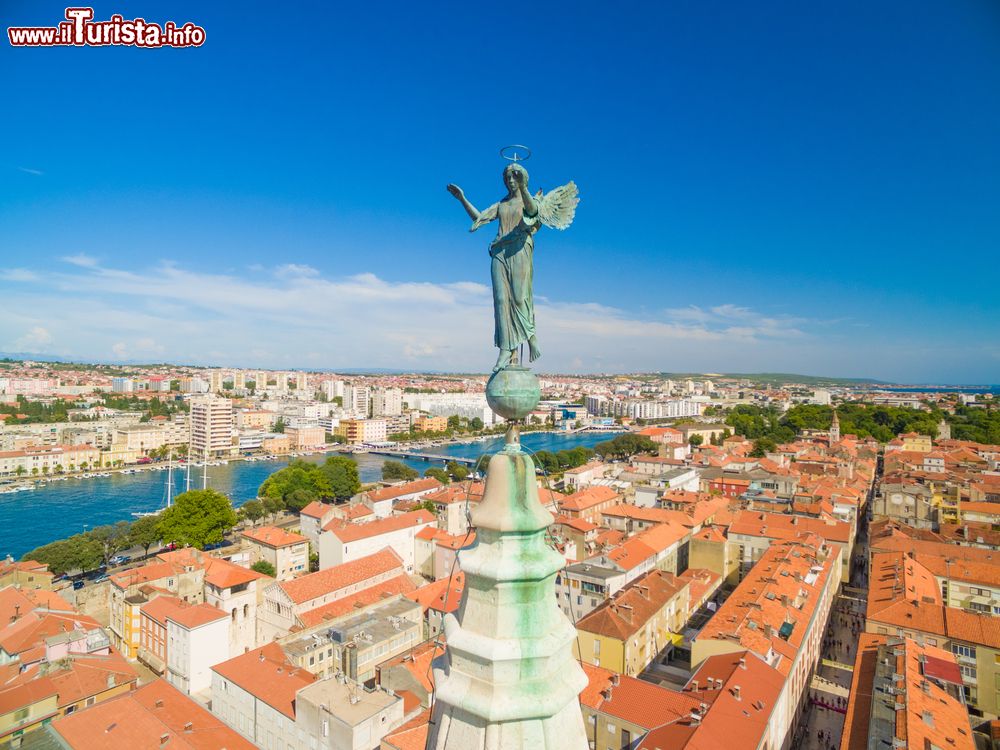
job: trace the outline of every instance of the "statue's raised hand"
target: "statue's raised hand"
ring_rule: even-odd
[[[446,189],[452,194],[455,198],[460,200],[464,198],[464,194],[461,188],[454,184],[448,184]]]

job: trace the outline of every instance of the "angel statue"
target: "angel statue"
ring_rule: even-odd
[[[494,304],[495,330],[495,345],[501,350],[493,370],[494,374],[511,364],[518,364],[517,348],[527,341],[529,349],[529,359],[532,363],[542,355],[536,336],[532,287],[533,271],[533,236],[541,224],[563,231],[572,223],[579,200],[577,187],[572,181],[544,195],[540,189],[533,197],[528,190],[528,172],[520,163],[514,161],[504,169],[503,180],[508,192],[504,198],[481,212],[471,204],[457,185],[449,184],[446,188],[462,205],[473,221],[470,231],[474,231],[494,220],[499,220],[497,235],[489,247]]]

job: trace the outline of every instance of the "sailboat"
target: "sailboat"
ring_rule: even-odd
[[[171,506],[173,488],[172,467],[172,451],[168,459],[165,509]],[[146,517],[158,515],[162,510],[157,511],[150,511],[132,512],[131,515],[136,518]]]

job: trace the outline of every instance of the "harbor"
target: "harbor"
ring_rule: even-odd
[[[16,558],[41,545],[105,524],[133,520],[133,514],[160,511],[166,504],[167,464],[161,463],[66,476],[55,476],[17,480],[17,486],[30,488],[0,495],[0,555],[10,555]],[[173,497],[186,490],[202,488],[204,483],[230,497],[236,507],[255,497],[259,487],[268,476],[296,458],[319,463],[335,453],[322,453],[282,457],[255,457],[210,461],[207,466],[194,462],[189,470],[175,464],[173,472]],[[521,442],[530,451],[557,451],[579,446],[590,447],[614,436],[606,433],[571,433],[537,432],[524,435]],[[498,451],[504,438],[500,437],[419,448],[417,452],[473,465],[481,455]],[[433,464],[421,458],[396,458],[369,451],[350,455],[357,463],[362,484],[380,481],[382,465],[387,458],[400,461],[422,473]]]

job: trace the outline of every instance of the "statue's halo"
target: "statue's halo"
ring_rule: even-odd
[[[529,147],[519,144],[513,144],[501,148],[499,152],[501,157],[509,161],[516,163],[530,159],[532,153]]]

